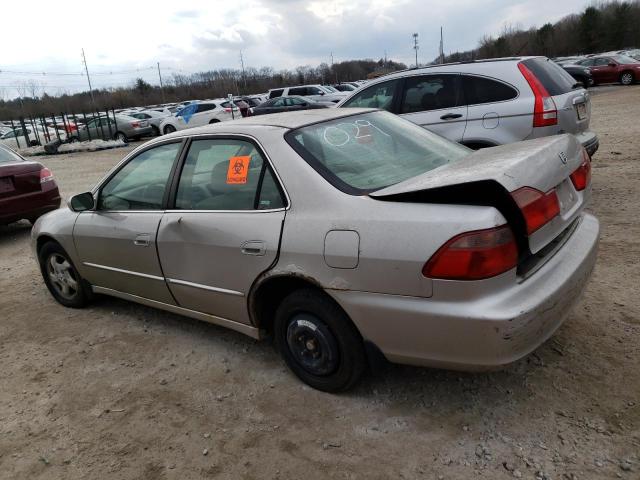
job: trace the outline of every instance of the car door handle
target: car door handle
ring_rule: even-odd
[[[448,120],[455,119],[462,117],[462,114],[461,114],[448,113],[441,116],[440,119],[444,120]]]
[[[266,251],[266,246],[264,242],[260,241],[248,241],[243,243],[241,247],[241,251],[243,254],[250,255],[260,256],[265,255]]]
[[[141,234],[137,235],[134,241],[134,245],[139,246],[145,246],[143,247],[149,246],[150,242],[150,234]]]

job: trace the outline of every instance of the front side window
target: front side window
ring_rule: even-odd
[[[141,153],[132,159],[119,170],[102,188],[99,195],[98,210],[158,210],[162,209],[163,200],[173,164],[180,149],[181,143],[173,143],[155,147]]]
[[[307,126],[287,133],[285,139],[315,170],[337,188],[348,193],[359,195],[389,186],[427,172],[448,163],[457,161],[469,155],[471,150],[432,133],[406,120],[386,112],[372,112],[337,119]]]
[[[264,210],[282,208],[284,204],[279,188],[267,163],[252,143],[243,140],[223,139],[193,140],[179,180],[175,205],[175,209],[192,210]]]
[[[344,104],[343,107],[381,108],[390,111],[392,110],[394,98],[399,85],[399,80],[395,79],[386,82],[382,82],[372,86],[355,95]]]
[[[611,61],[607,58],[598,58],[597,60],[596,58],[594,65],[597,66],[607,66]]]
[[[473,105],[506,101],[517,97],[518,93],[516,89],[498,81],[483,77],[463,75],[463,86],[465,99],[465,103],[469,105]]]
[[[405,83],[403,99],[400,112],[403,113],[408,113],[441,109],[452,108],[460,105],[459,100],[458,75],[448,75],[430,75],[409,77]]]
[[[308,91],[307,87],[293,87],[295,88],[290,88],[288,94],[291,95],[303,95],[301,96],[307,95]]]

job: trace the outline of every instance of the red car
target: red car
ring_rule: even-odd
[[[624,85],[629,85],[640,80],[640,62],[630,57],[622,55],[608,55],[604,56],[594,56],[575,63],[590,69],[595,84],[608,83],[620,83]]]
[[[0,145],[0,225],[8,224],[23,219],[27,219],[33,223],[40,216],[49,211],[59,208],[61,200],[58,187],[50,170],[39,163],[26,160],[8,148]]]

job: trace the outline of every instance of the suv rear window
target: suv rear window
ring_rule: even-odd
[[[471,154],[469,149],[432,133],[421,127],[387,112],[378,111],[344,117],[303,127],[289,132],[285,136],[286,141],[322,176],[334,186],[344,192],[355,195],[362,195],[409,179],[449,163],[457,161]]]
[[[573,86],[576,82],[565,70],[554,62],[546,58],[533,58],[522,62],[537,78],[551,96],[566,94],[573,90]]]
[[[283,92],[283,89],[276,89],[278,90],[274,90],[270,91],[269,96],[269,98],[274,98],[282,96]]]
[[[505,101],[512,99],[518,96],[517,90],[501,82],[482,77],[467,75],[463,75],[463,86],[465,97],[465,103],[469,105],[473,105]]]

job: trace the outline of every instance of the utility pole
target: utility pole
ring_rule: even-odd
[[[418,33],[413,33],[414,44],[413,48],[415,51],[415,56],[416,68],[418,68],[418,48],[419,50],[418,41]]]
[[[441,34],[440,43],[439,50],[440,48],[440,63],[443,64],[444,64],[445,57],[444,59],[443,39],[443,30],[441,25],[441,29],[440,34]]]
[[[330,54],[331,62],[331,69],[333,72],[334,68],[334,59],[332,51]],[[338,80],[338,76],[336,71],[335,74],[335,78],[336,84],[339,83]]]
[[[245,73],[243,58],[242,50],[240,50],[240,60],[242,72],[243,81],[245,90],[246,90],[247,86],[246,78]]]
[[[165,96],[165,92],[164,92],[162,80],[160,67],[159,62],[157,62],[157,66],[159,78],[160,85],[162,98],[162,102],[165,103],[166,103]]]
[[[82,57],[88,82],[89,88],[92,104],[94,109],[96,108],[95,101],[93,93],[89,75],[88,68],[84,51],[83,47],[82,50]]]

